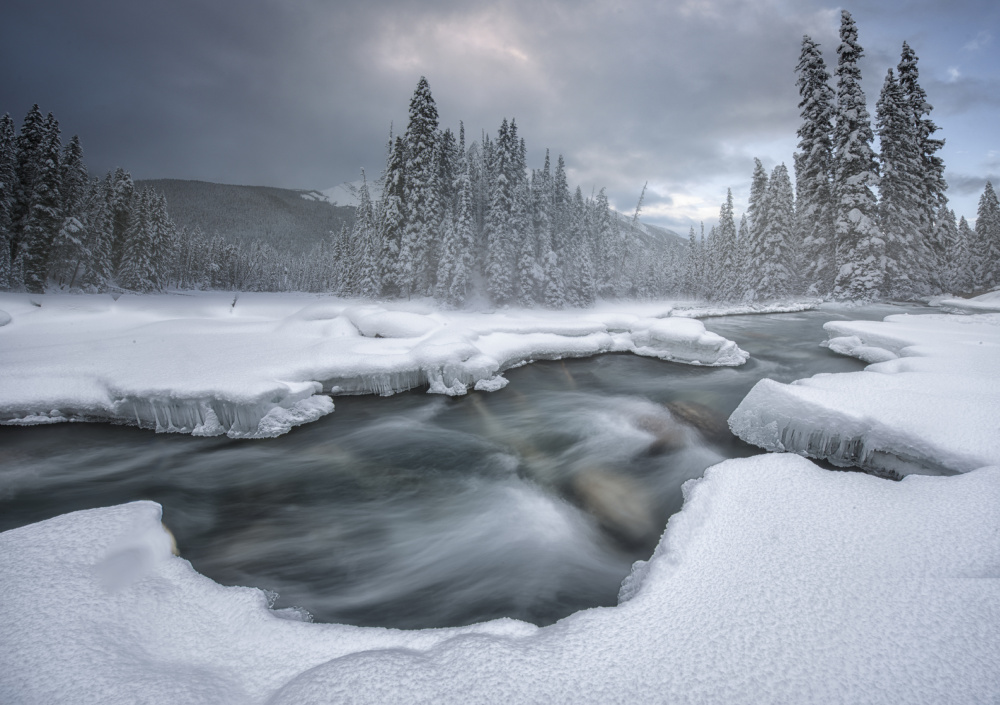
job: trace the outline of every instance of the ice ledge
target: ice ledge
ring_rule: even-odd
[[[890,316],[883,322],[859,321],[826,323],[829,349],[872,363],[862,372],[815,376],[785,385],[765,378],[752,389],[728,420],[731,431],[745,441],[774,452],[788,451],[825,460],[842,467],[856,466],[883,475],[895,476],[913,473],[950,474],[1000,462],[1000,320],[997,314],[959,316],[935,315]]]

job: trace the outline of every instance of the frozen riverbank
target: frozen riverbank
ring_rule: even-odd
[[[791,451],[845,466],[857,466],[876,472],[904,475],[913,472],[949,474],[1000,462],[1000,313],[969,315],[892,315],[882,321],[831,321],[825,325],[829,349],[870,363],[866,370],[850,374],[818,375],[785,385],[765,378],[754,387],[730,418],[729,427],[742,439],[771,451]]]
[[[295,613],[272,613],[262,592],[247,588],[224,588],[195,573],[187,562],[172,555],[170,538],[161,530],[159,506],[147,502],[75,513],[0,534],[0,616],[6,645],[0,657],[0,700],[7,702],[287,703],[354,702],[666,702],[689,703],[830,702],[988,702],[1000,696],[995,666],[1000,657],[1000,631],[995,606],[1000,595],[1000,468],[983,469],[958,477],[909,477],[899,484],[854,473],[829,473],[794,455],[766,455],[722,463],[686,486],[685,508],[671,519],[654,556],[626,579],[619,607],[585,610],[544,629],[507,619],[454,629],[409,632],[297,622]]]
[[[439,311],[421,303],[372,304],[318,296],[209,293],[134,297],[0,295],[0,307],[12,320],[0,329],[0,423],[27,425],[75,420],[111,420],[172,432],[254,438],[275,436],[334,411],[329,394],[386,394],[427,385],[432,393],[463,395],[471,388],[490,392],[506,385],[502,371],[535,360],[586,356],[621,351],[693,365],[730,366],[743,364],[748,357],[735,343],[705,330],[701,321],[671,316],[671,304],[620,304],[579,311],[505,311],[489,313]]]

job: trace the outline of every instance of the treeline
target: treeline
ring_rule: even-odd
[[[888,70],[877,105],[875,131],[867,110],[858,63],[863,54],[851,14],[843,10],[835,88],[816,42],[804,36],[797,72],[802,122],[794,162],[796,181],[794,193],[785,164],[777,165],[769,177],[758,159],[755,164],[747,213],[735,228],[731,192],[722,208],[719,223],[698,238],[692,228],[684,287],[691,295],[720,300],[770,299],[799,294],[863,301],[885,298],[911,298],[949,292],[968,292],[1000,286],[1000,209],[992,184],[987,182],[979,204],[975,230],[948,208],[943,161],[937,153],[945,142],[933,136],[938,129],[929,116],[932,107],[918,81],[917,56],[904,41],[899,66]],[[877,132],[881,151],[877,155],[872,145]]]
[[[319,271],[329,247],[322,247],[310,255],[283,254],[267,243],[231,241],[217,235],[207,236],[199,229],[176,228],[168,213],[165,196],[156,190],[136,187],[130,174],[120,167],[99,180],[89,178],[79,138],[75,136],[63,147],[58,122],[51,113],[44,117],[36,104],[31,108],[17,134],[9,114],[0,118],[0,289],[41,293],[48,287],[96,292],[121,291],[144,293],[171,288],[214,289],[260,291],[329,290],[333,280]]]
[[[518,136],[516,121],[504,119],[495,138],[487,134],[467,145],[462,123],[457,134],[439,127],[437,110],[426,79],[421,77],[410,103],[406,134],[389,139],[378,199],[372,200],[366,180],[362,184],[353,230],[340,232],[330,247],[333,286],[339,293],[371,297],[431,296],[457,307],[473,295],[484,296],[495,305],[589,306],[597,297],[653,297],[675,292],[680,285],[677,252],[669,247],[646,247],[611,210],[604,190],[585,199],[579,187],[571,191],[562,155],[553,168],[548,153],[541,169],[527,169],[525,141]]]

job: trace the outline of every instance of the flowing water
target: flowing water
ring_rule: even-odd
[[[634,561],[649,557],[668,519],[682,505],[681,485],[721,460],[760,452],[730,435],[725,421],[751,387],[764,376],[786,382],[820,372],[858,371],[864,365],[821,348],[823,322],[839,318],[871,318],[914,309],[884,306],[870,309],[707,319],[706,326],[751,352],[751,361],[739,368],[700,368],[622,354],[531,364],[508,372],[508,388],[449,399],[414,391],[389,397],[337,397],[335,413],[277,439],[251,441],[155,434],[147,430],[95,423],[24,428],[0,427],[0,531],[81,509],[145,499],[159,501],[181,552],[198,571],[223,584],[255,586],[278,592],[276,607],[300,606],[320,621],[412,628],[460,625],[505,615],[545,625],[585,607],[615,604],[619,586]]]

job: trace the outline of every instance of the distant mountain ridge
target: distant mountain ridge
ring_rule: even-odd
[[[136,181],[137,188],[147,186],[165,194],[170,215],[177,227],[200,228],[208,237],[217,234],[228,240],[246,241],[262,240],[281,250],[294,253],[305,253],[332,231],[339,231],[344,223],[351,227],[358,198],[357,192],[360,182],[348,182],[323,190],[286,189],[277,187],[233,185],[193,180],[156,179]],[[671,230],[640,222],[633,234],[646,245],[674,250],[686,245],[686,239]],[[633,217],[619,213],[619,220],[626,231],[631,225]],[[373,200],[379,197],[377,185],[369,182],[368,186]]]
[[[217,234],[229,240],[242,241],[258,240],[267,242],[279,250],[294,253],[305,253],[332,231],[339,231],[344,224],[353,225],[355,208],[349,205],[335,205],[321,192],[262,186],[233,185],[191,180],[156,179],[136,181],[137,188],[149,187],[165,194],[169,214],[178,227],[199,228],[208,236]]]

